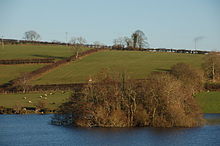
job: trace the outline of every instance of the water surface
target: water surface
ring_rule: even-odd
[[[129,145],[154,145],[158,146],[175,145],[220,145],[220,114],[206,114],[205,117],[209,120],[208,124],[203,127],[195,128],[139,128],[85,128],[67,127],[51,125],[50,123],[50,119],[52,115],[0,115],[0,146],[53,146],[60,145],[64,146],[75,145]]]

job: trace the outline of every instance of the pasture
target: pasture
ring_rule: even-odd
[[[46,104],[45,106],[50,109],[56,109],[59,105],[67,100],[70,95],[70,92],[67,92],[63,93],[60,91],[56,91],[58,92],[51,92],[33,93],[28,93],[22,94],[24,93],[10,94],[0,94],[0,106],[9,107],[7,108],[12,108],[16,105],[19,105],[23,107],[36,107],[36,104],[40,101],[46,102],[44,103]],[[53,93],[51,96],[50,93]],[[42,98],[40,97],[41,95],[42,97]],[[31,103],[28,102],[31,101]],[[46,94],[47,96],[44,95]]]
[[[51,92],[53,93],[51,96],[49,90],[48,92],[36,93],[27,93],[7,94],[0,94],[0,106],[2,106],[12,108],[16,105],[20,105],[24,107],[35,107],[36,105],[39,101],[43,101],[46,103],[46,107],[50,109],[55,109],[62,103],[68,100],[68,96],[69,98],[71,94],[71,92],[69,91],[62,93],[61,91]],[[196,95],[195,98],[200,106],[201,106],[203,112],[206,113],[220,113],[220,92],[203,92]],[[30,100],[33,103],[29,103]],[[44,95],[47,94],[47,96]],[[42,98],[39,97],[42,96]],[[26,97],[26,99],[23,98]],[[45,98],[46,96],[46,100]]]
[[[31,84],[53,84],[68,83],[72,83],[87,82],[89,78],[97,73],[103,69],[109,69],[115,72],[125,72],[129,77],[137,79],[143,79],[149,74],[154,71],[165,71],[169,70],[171,66],[179,62],[183,62],[188,63],[198,68],[201,68],[202,59],[204,55],[194,54],[167,53],[151,52],[129,51],[103,51],[84,57],[77,61],[69,63],[58,68],[31,82]]]
[[[5,45],[4,48],[0,47],[0,51],[1,51],[0,55],[0,59],[18,59],[37,58],[54,58],[57,60],[63,59],[72,55],[73,54],[73,50],[71,50],[71,46],[57,45],[44,45],[34,44],[36,45],[30,44],[19,44],[17,45]],[[82,51],[89,49],[90,48],[83,48]]]
[[[219,92],[215,91],[217,92],[202,92],[196,95],[196,97],[195,97],[202,109],[204,113],[220,113],[220,92],[218,91]]]
[[[6,83],[11,80],[16,78],[27,72],[30,72],[35,70],[45,65],[46,64],[21,64],[19,65],[0,65],[0,85]]]

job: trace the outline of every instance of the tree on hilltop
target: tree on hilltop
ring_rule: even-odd
[[[24,39],[30,41],[36,41],[40,39],[40,35],[35,31],[31,30],[32,31],[28,31],[24,33]]]

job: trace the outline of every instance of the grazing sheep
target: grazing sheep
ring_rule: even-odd
[[[47,98],[48,97],[45,97],[45,101]]]
[[[28,103],[32,103],[32,101],[28,101]]]
[[[43,96],[40,96],[40,98],[43,98]]]
[[[27,97],[23,97],[23,99],[27,99]]]
[[[43,94],[46,96],[47,96],[47,94]]]
[[[53,93],[50,93],[51,96]]]

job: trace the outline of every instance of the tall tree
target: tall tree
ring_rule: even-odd
[[[40,35],[35,31],[31,30],[24,33],[24,39],[31,41],[36,41],[40,39]]]
[[[147,38],[144,33],[144,32],[140,30],[137,30],[132,34],[131,38],[132,36],[133,44],[133,48],[143,48],[148,46]]]

